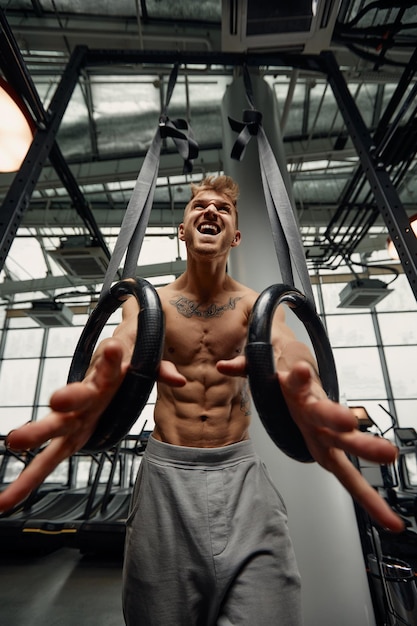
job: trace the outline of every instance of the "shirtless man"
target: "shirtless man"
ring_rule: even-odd
[[[237,223],[237,186],[230,178],[222,176],[192,187],[192,197],[185,210],[179,233],[187,248],[187,270],[177,280],[159,290],[166,321],[166,337],[154,415],[155,427],[142,462],[127,523],[124,575],[124,610],[127,626],[261,625],[272,624],[296,626],[300,625],[299,576],[287,530],[285,506],[253,449],[249,436],[250,407],[243,354],[249,315],[258,294],[234,280],[225,272],[229,251],[240,244],[241,235]],[[360,433],[350,410],[327,399],[316,375],[313,356],[285,324],[283,311],[277,310],[272,335],[279,378],[289,408],[314,458],[339,479],[352,495],[381,525],[394,531],[402,531],[402,522],[349,462],[345,452],[379,463],[393,462],[397,450],[387,441]],[[100,343],[84,381],[66,386],[52,395],[50,414],[38,422],[23,426],[10,434],[7,442],[14,450],[35,447],[52,440],[21,475],[0,497],[0,511],[8,508],[24,498],[63,459],[82,447],[91,435],[100,414],[118,388],[129,363],[136,332],[137,304],[132,297],[123,305],[123,319],[112,338]]]

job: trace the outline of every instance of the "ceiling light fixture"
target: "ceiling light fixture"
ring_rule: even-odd
[[[59,248],[54,250],[48,250],[48,253],[64,270],[68,274],[86,279],[92,279],[103,280],[108,266],[109,260],[103,250],[95,240],[88,235],[74,235],[62,239]]]
[[[340,301],[337,308],[370,308],[375,306],[393,290],[387,288],[387,283],[378,279],[362,278],[357,278],[346,285],[339,294]]]
[[[72,321],[73,313],[69,307],[62,303],[51,300],[40,300],[32,302],[31,309],[25,310],[25,314],[33,319],[41,326],[45,328],[60,326],[72,326]]]
[[[32,142],[35,126],[26,106],[15,90],[0,76],[0,172],[5,173],[18,171],[23,161]]]

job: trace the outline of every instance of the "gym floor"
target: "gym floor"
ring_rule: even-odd
[[[0,624],[11,626],[123,626],[121,599],[122,557],[84,556],[77,550],[69,548],[62,548],[49,554],[39,555],[0,555]]]

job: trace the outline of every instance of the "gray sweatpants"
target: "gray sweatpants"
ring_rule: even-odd
[[[285,506],[249,440],[219,448],[189,448],[162,443],[151,437],[141,464],[133,496],[131,512],[128,518],[125,555],[123,601],[126,624],[132,626],[297,626],[302,623],[300,601],[300,579],[288,533]]]

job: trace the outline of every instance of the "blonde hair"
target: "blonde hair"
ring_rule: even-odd
[[[236,210],[236,226],[238,222],[238,215],[237,202],[239,195],[239,186],[230,176],[224,175],[217,176],[206,176],[199,184],[191,183],[191,200],[199,193],[206,190],[212,190],[220,194],[226,195],[232,202]]]

